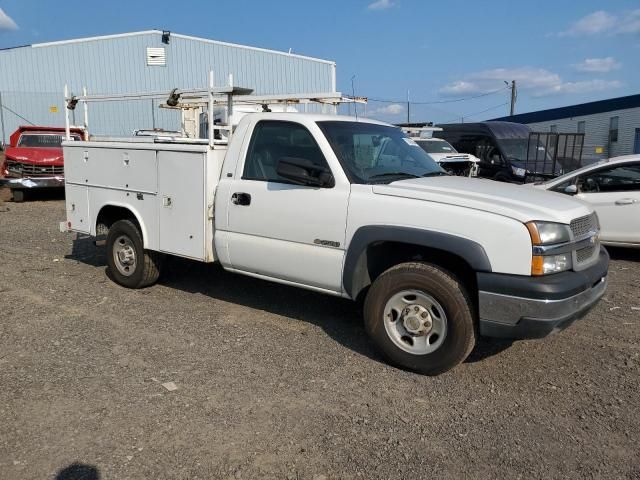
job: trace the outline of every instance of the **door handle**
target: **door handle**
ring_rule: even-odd
[[[231,198],[231,202],[235,205],[246,206],[250,205],[251,201],[251,195],[247,193],[239,192],[237,192],[233,194]]]
[[[637,201],[636,199],[628,198],[625,198],[615,201],[616,206],[617,205],[629,205],[637,203]]]

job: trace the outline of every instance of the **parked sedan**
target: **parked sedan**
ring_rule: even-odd
[[[640,248],[640,155],[629,155],[604,160],[582,168],[549,181],[532,185],[535,187],[573,196],[590,204],[598,214],[601,226],[601,240],[605,245],[632,247]]]

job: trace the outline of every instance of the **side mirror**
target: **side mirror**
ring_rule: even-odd
[[[279,176],[300,185],[331,188],[336,184],[331,173],[325,168],[317,165],[308,159],[293,157],[283,157],[278,161],[276,171]]]
[[[576,194],[578,191],[577,185],[573,184],[566,186],[563,193],[574,195],[572,194]]]

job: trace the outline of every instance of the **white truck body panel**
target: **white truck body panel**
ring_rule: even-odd
[[[272,276],[294,283],[304,283],[312,287],[342,293],[341,278],[344,253],[346,222],[350,190],[350,183],[344,174],[340,175],[341,168],[327,141],[321,142],[322,135],[315,122],[305,125],[315,135],[321,149],[335,175],[336,186],[328,189],[243,179],[244,159],[252,136],[244,135],[238,151],[239,155],[233,178],[223,176],[220,181],[215,213],[223,218],[215,223],[217,232],[225,232],[226,245],[222,245],[228,253],[228,266],[238,271]],[[264,113],[244,122],[243,131],[252,131],[258,120],[282,119],[278,113]],[[251,195],[251,208],[231,204],[231,192],[241,192]],[[339,247],[328,247],[320,243],[327,240],[336,243]],[[229,150],[229,156],[236,152]]]
[[[205,145],[167,143],[90,141],[86,142],[69,142],[64,144],[65,164],[69,174],[66,179],[67,199],[67,221],[71,223],[70,230],[96,235],[96,222],[102,209],[107,206],[126,208],[132,212],[141,228],[145,248],[203,261],[214,261],[213,234],[213,210],[214,188],[219,177],[224,151],[210,149]]]
[[[374,194],[384,186],[354,185],[350,199],[347,238],[351,238],[360,227],[371,225],[384,225],[415,228],[418,222],[429,225],[429,231],[444,233],[474,241],[482,245],[491,263],[492,271],[524,275],[530,275],[532,254],[529,235],[524,225],[502,215],[488,213],[484,211],[443,203],[443,198],[418,202],[411,198],[385,194]],[[452,177],[415,180],[420,182],[434,180],[464,179],[464,177]],[[396,183],[414,182],[408,180]]]

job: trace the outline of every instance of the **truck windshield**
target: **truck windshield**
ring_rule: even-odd
[[[416,142],[407,137],[400,129],[394,127],[363,122],[329,121],[319,121],[319,126],[328,140],[335,154],[352,182],[364,184],[381,183],[388,183],[403,179],[427,176],[446,175],[446,172],[419,147]]]
[[[430,153],[457,153],[454,147],[450,145],[447,141],[441,140],[416,140],[416,142],[425,152]]]
[[[30,133],[21,135],[17,147],[38,148],[60,148],[61,144],[64,139],[64,134],[39,134]],[[78,135],[72,135],[71,138],[76,141],[82,140]]]

